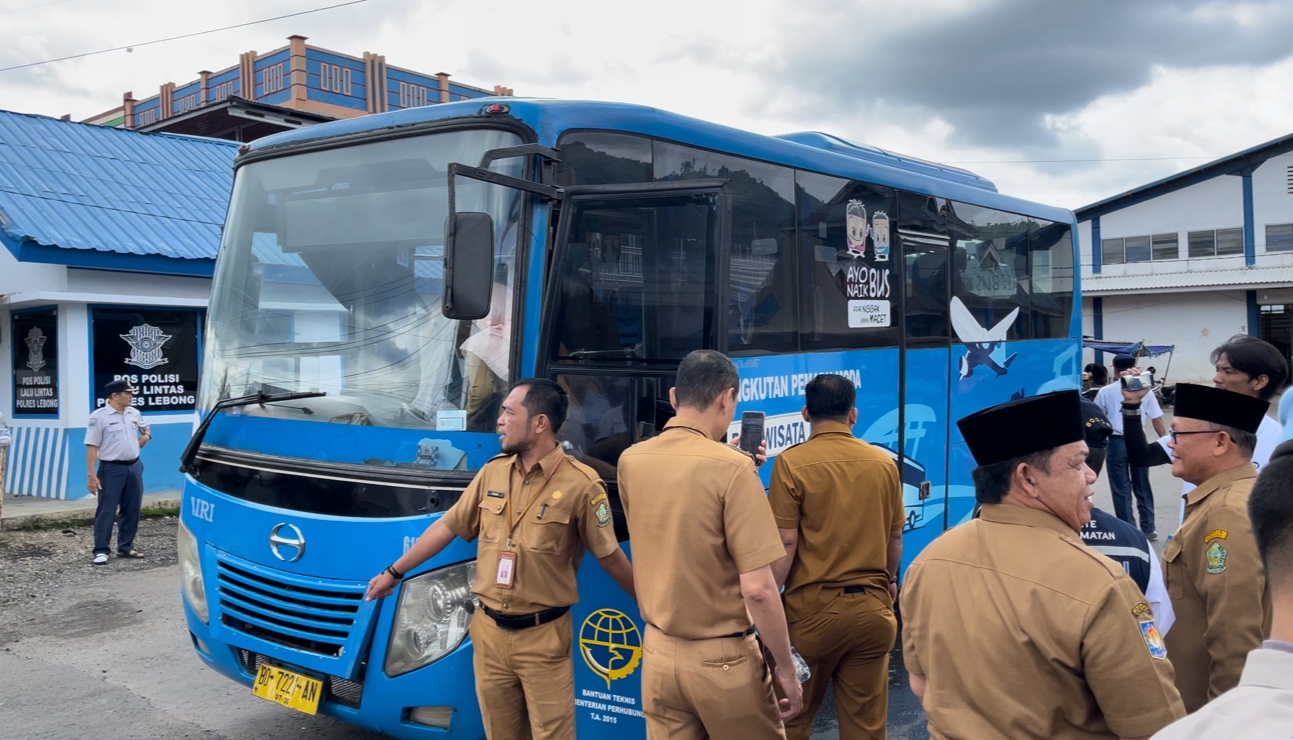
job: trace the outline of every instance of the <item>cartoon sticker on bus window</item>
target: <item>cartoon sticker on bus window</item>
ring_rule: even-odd
[[[867,213],[863,201],[855,199],[848,201],[846,208],[846,230],[847,248],[849,255],[855,258],[865,257],[866,247],[866,242],[870,228],[867,222]]]
[[[951,323],[959,341],[966,347],[966,354],[961,356],[959,379],[963,380],[970,377],[978,366],[985,366],[1001,377],[1006,375],[1011,364],[1017,356],[1017,352],[1005,357],[1001,346],[1005,343],[1009,329],[1019,314],[1018,307],[990,329],[982,327],[958,296],[953,297],[950,304]]]
[[[890,229],[889,218],[884,211],[877,211],[872,218],[871,232],[874,248],[874,257],[877,262],[888,262],[890,253]]]

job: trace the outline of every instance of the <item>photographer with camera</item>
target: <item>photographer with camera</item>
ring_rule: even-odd
[[[1151,375],[1141,374],[1132,355],[1120,354],[1114,357],[1115,380],[1096,393],[1095,402],[1112,423],[1113,432],[1109,440],[1107,457],[1108,479],[1114,503],[1114,512],[1117,517],[1135,526],[1139,513],[1140,529],[1150,541],[1157,540],[1153,495],[1147,469],[1129,464],[1121,411],[1123,378],[1130,376],[1137,378],[1136,383],[1152,387],[1153,379]],[[1162,411],[1153,393],[1147,393],[1143,405],[1144,414],[1151,420],[1158,437],[1164,437],[1167,432],[1162,419]],[[1135,497],[1135,512],[1132,503],[1133,493]]]

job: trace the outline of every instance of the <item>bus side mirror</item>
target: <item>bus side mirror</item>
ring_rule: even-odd
[[[446,223],[444,262],[444,278],[445,284],[442,309],[444,317],[459,320],[473,320],[482,318],[489,313],[492,291],[492,279],[494,255],[493,221],[488,214],[476,212],[453,213]]]

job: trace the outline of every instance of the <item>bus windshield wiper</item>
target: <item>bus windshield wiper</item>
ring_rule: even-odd
[[[579,349],[569,353],[568,357],[574,359],[615,358],[638,358],[640,356],[636,347],[625,347],[627,348],[597,350]]]
[[[198,451],[211,423],[218,413],[226,409],[257,404],[261,405],[278,402],[327,396],[325,391],[268,394],[260,391],[254,394],[224,399],[216,403],[197,429],[181,456],[180,472],[186,474],[195,471],[194,463]]]

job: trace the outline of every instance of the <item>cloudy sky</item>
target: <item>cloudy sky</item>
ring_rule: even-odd
[[[1072,209],[1293,131],[1293,2],[1152,0],[655,0],[646,4],[565,0],[502,2],[491,0],[368,0],[345,7],[158,44],[145,42],[329,6],[346,0],[224,0],[220,3],[146,0],[0,0],[0,19],[7,40],[0,47],[0,68],[133,44],[136,48],[0,73],[0,109],[84,118],[117,106],[127,89],[143,100],[165,82],[187,83],[202,69],[218,70],[235,64],[240,51],[277,49],[292,33],[310,37],[310,43],[359,56],[364,50],[385,54],[389,64],[430,73],[446,71],[460,82],[486,88],[500,83],[524,95],[643,103],[768,134],[811,129],[974,170],[1011,194]]]

